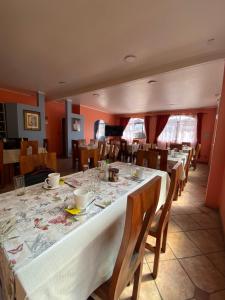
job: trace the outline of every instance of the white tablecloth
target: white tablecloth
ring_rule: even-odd
[[[175,154],[173,155],[168,155],[167,166],[168,164],[168,172],[170,172],[173,167],[177,162],[181,162],[182,164],[182,171],[180,175],[180,180],[184,180],[185,178],[185,167],[188,157],[188,153],[181,153],[175,152]]]
[[[18,163],[19,161],[20,153],[20,149],[7,149],[3,150],[3,164],[5,164]],[[41,147],[39,147],[38,150],[39,153],[45,153],[47,152],[45,148]]]
[[[144,179],[141,183],[126,178],[130,173],[132,167],[122,163],[114,163],[120,170],[120,181],[116,183],[102,182],[99,195],[96,195],[97,200],[111,198],[114,202],[104,210],[92,204],[89,206],[90,216],[79,217],[79,221],[75,222],[62,217],[63,209],[63,197],[72,193],[73,189],[65,184],[56,191],[44,191],[40,185],[28,187],[25,196],[18,197],[12,192],[0,195],[0,218],[5,219],[15,216],[17,221],[15,229],[9,235],[15,239],[6,239],[3,244],[3,248],[9,261],[14,261],[12,267],[28,298],[34,300],[85,300],[94,290],[111,276],[120,245],[123,232],[127,199],[127,195],[134,191],[156,176],[161,176],[162,180],[158,209],[166,200],[168,176],[166,172],[150,169],[144,169]],[[79,186],[82,182],[86,186],[90,178],[83,177],[83,173],[78,173],[69,178]]]

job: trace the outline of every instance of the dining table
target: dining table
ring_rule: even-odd
[[[174,151],[173,153],[168,154],[167,161],[167,170],[169,174],[176,163],[180,162],[182,166],[182,170],[180,174],[180,180],[184,180],[186,175],[185,172],[185,168],[188,158],[189,153],[188,152],[184,152],[182,151],[178,152]]]
[[[115,162],[110,165],[119,169],[119,178],[117,182],[104,181],[99,179],[99,170],[96,168],[63,177],[64,183],[52,190],[44,189],[42,183],[27,187],[24,195],[18,196],[12,191],[0,195],[0,278],[2,285],[3,299],[7,300],[12,299],[53,300],[86,300],[97,287],[110,278],[116,261],[123,234],[127,201],[127,196],[157,176],[161,176],[161,188],[157,210],[165,203],[170,181],[167,172],[143,167],[143,179],[134,179],[131,175],[137,166],[120,162]],[[74,190],[80,187],[86,188],[91,194],[89,203],[85,211],[75,216],[65,212],[66,203],[74,198]]]

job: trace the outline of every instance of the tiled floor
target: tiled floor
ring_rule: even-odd
[[[225,246],[218,212],[210,209],[204,206],[204,201],[208,171],[207,165],[199,165],[197,171],[190,171],[189,180],[182,195],[177,202],[173,202],[171,222],[170,222],[166,253],[161,255],[158,278],[154,281],[151,275],[154,257],[152,253],[146,251],[140,298],[142,300],[154,300],[158,299],[169,300],[182,300],[186,299],[199,300],[225,300]],[[130,299],[132,286],[130,286],[122,293],[121,300]]]

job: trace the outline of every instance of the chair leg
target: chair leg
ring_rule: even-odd
[[[159,236],[158,238],[157,236],[156,242],[155,253],[154,262],[153,271],[152,275],[154,279],[156,279],[158,272],[159,261],[161,249],[161,236]]]
[[[163,233],[162,248],[161,249],[164,254],[166,251],[167,236],[168,231],[168,227],[169,223],[168,222],[164,229]]]
[[[134,274],[134,279],[133,290],[131,299],[134,300],[138,300],[139,298],[140,289],[142,276],[143,262],[144,261],[142,261],[137,269]]]

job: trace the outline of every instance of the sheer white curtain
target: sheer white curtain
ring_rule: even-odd
[[[177,115],[175,116],[171,116],[168,121],[164,129],[158,138],[158,142],[159,146],[164,147],[165,147],[166,143],[175,143],[190,142],[194,147],[197,141],[197,116],[189,115],[188,116],[182,115]]]
[[[140,118],[130,118],[128,124],[123,132],[123,134],[122,138],[125,139],[130,143],[132,143],[133,139],[144,139],[146,138],[144,122],[144,119]]]

